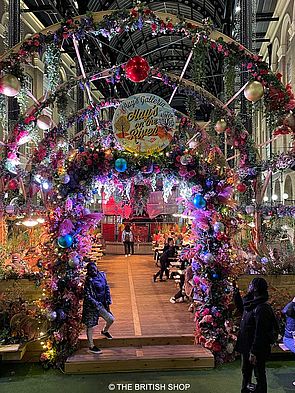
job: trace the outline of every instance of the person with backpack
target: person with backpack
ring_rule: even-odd
[[[242,363],[242,382],[241,393],[248,393],[252,391],[253,385],[251,382],[252,378],[253,370],[257,381],[256,387],[254,391],[257,393],[267,393],[266,365],[266,361],[271,351],[271,346],[277,340],[279,328],[278,323],[274,314],[273,310],[268,302],[268,284],[264,278],[259,277],[253,279],[250,284],[247,295],[242,299],[238,289],[234,283],[234,301],[238,310],[242,313],[241,323],[236,345],[236,350],[241,353]]]
[[[131,256],[131,246],[134,241],[133,238],[133,234],[131,230],[130,225],[127,224],[124,229],[122,233],[122,241],[124,245],[125,255],[125,257],[130,256]]]

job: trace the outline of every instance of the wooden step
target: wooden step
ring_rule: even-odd
[[[93,354],[86,348],[79,349],[76,353],[69,357],[65,365],[65,372],[69,374],[91,374],[102,373],[125,372],[134,372],[160,370],[184,370],[210,368],[214,368],[214,358],[211,352],[199,346],[193,345],[173,345],[157,346],[129,347],[104,348],[102,354]]]
[[[11,344],[9,345],[0,345],[0,358],[4,361],[14,361],[21,360],[23,357],[26,351],[26,344]]]
[[[97,346],[100,348],[121,347],[129,347],[150,346],[179,345],[194,345],[194,334],[184,334],[182,335],[170,335],[162,336],[164,335],[154,336],[133,336],[115,337],[111,340],[106,339],[105,337],[101,336],[94,338],[95,344]],[[79,348],[83,348],[88,347],[88,342],[86,336],[82,335],[79,340]]]

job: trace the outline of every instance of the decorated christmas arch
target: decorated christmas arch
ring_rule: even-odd
[[[43,208],[46,212],[49,237],[44,245],[45,256],[42,267],[47,276],[45,287],[46,297],[39,303],[51,324],[45,350],[40,359],[47,365],[61,365],[77,344],[80,331],[80,304],[83,286],[83,258],[91,247],[89,231],[103,215],[88,210],[92,195],[103,191],[106,199],[113,195],[124,203],[133,206],[135,213],[142,211],[151,192],[161,190],[166,201],[175,186],[179,187],[183,212],[192,219],[192,230],[195,246],[189,252],[194,275],[196,314],[196,342],[213,351],[217,364],[232,359],[235,338],[231,324],[231,284],[238,272],[239,259],[231,237],[239,225],[234,197],[234,191],[245,192],[248,181],[256,177],[258,170],[256,151],[253,141],[237,113],[230,108],[231,99],[226,104],[194,83],[150,66],[144,58],[136,56],[123,64],[117,65],[108,70],[86,74],[79,51],[78,42],[90,36],[101,36],[111,38],[129,31],[148,29],[152,35],[176,34],[190,38],[194,52],[198,53],[196,64],[202,69],[203,53],[209,49],[221,56],[227,67],[226,94],[231,98],[236,67],[241,65],[249,74],[249,83],[244,88],[245,97],[254,103],[262,98],[269,125],[275,126],[274,118],[285,118],[279,129],[291,133],[295,102],[290,87],[283,86],[278,75],[272,74],[258,56],[252,54],[240,45],[212,29],[208,20],[201,25],[174,17],[155,13],[141,5],[131,10],[100,13],[68,20],[30,38],[4,56],[0,63],[0,112],[3,119],[5,96],[16,96],[20,105],[20,117],[8,139],[4,142],[1,187],[8,195],[7,202],[19,192],[24,206],[37,192],[41,196]],[[197,101],[212,104],[213,112],[211,124],[216,135],[226,133],[228,142],[239,152],[242,183],[238,180],[237,175],[229,166],[214,137],[209,137],[206,131],[187,116],[172,110],[163,99],[151,94],[135,95],[124,100],[104,99],[95,102],[91,93],[90,83],[98,79],[105,79],[107,83],[119,84],[124,77],[136,83],[155,80],[192,97]],[[34,99],[36,103],[27,110],[25,98],[28,92],[24,88],[24,67],[35,53],[44,54],[46,61],[46,72],[49,82],[49,93],[41,99]],[[75,50],[81,70],[81,76],[59,86],[58,75],[61,48],[70,42]],[[71,117],[66,116],[66,91],[78,83],[85,90],[89,99],[89,105]],[[45,131],[45,137],[39,142],[25,168],[20,165],[20,147],[34,137],[36,126]],[[57,107],[59,114],[59,123],[55,125],[45,109],[53,105]],[[85,129],[77,135],[70,136],[70,129],[77,122],[83,123]],[[111,107],[117,108],[112,124],[101,113]],[[89,142],[75,143],[86,135]]]

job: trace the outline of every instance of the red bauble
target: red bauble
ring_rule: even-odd
[[[11,179],[8,183],[7,187],[8,187],[9,190],[14,190],[18,189],[18,184],[17,180],[13,179]]]
[[[242,193],[243,193],[247,190],[247,186],[245,184],[241,183],[237,185],[237,190]]]
[[[150,68],[150,67],[147,61],[143,58],[139,56],[135,56],[128,61],[125,68],[126,77],[132,81],[135,82],[142,82],[147,78]]]

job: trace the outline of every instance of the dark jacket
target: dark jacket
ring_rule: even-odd
[[[292,332],[294,332],[295,334],[295,302],[292,301],[286,305],[282,311],[282,313],[286,315],[286,319],[285,330],[284,336],[287,338],[293,338]]]
[[[236,350],[243,354],[253,353],[255,355],[263,355],[267,356],[270,352],[271,346],[271,340],[274,323],[274,314],[271,306],[267,303],[268,297],[267,291],[264,296],[254,298],[253,294],[248,294],[242,299],[238,290],[234,294],[234,299],[236,306],[241,313],[242,311],[242,317],[240,325],[240,329],[236,345]]]
[[[176,250],[174,246],[170,247],[170,245],[168,248],[164,249],[163,253],[160,258],[160,263],[167,266],[169,265],[169,258],[171,258],[175,256],[176,252]]]
[[[106,277],[104,272],[99,271],[96,277],[93,278],[89,277],[86,278],[84,289],[84,307],[86,302],[88,306],[97,308],[103,305],[105,306],[112,303],[111,301],[110,290],[109,286],[107,282]]]

